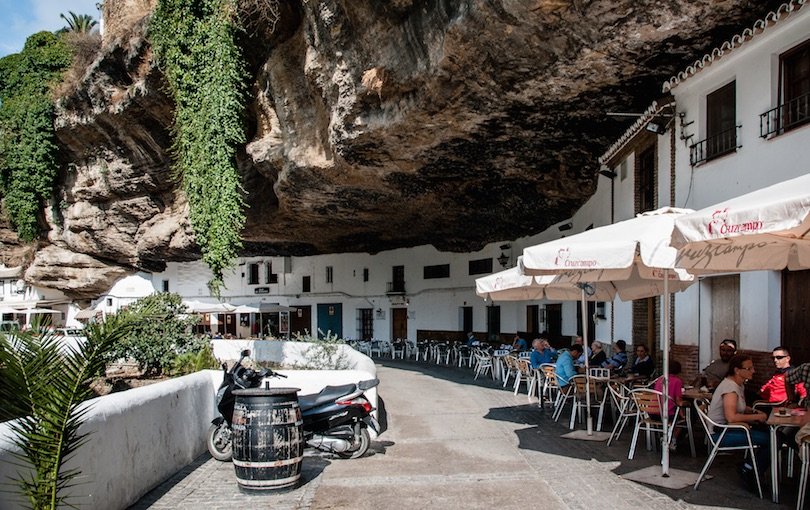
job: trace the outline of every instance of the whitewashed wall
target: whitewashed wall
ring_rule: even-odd
[[[810,145],[810,126],[804,126],[768,140],[760,138],[760,115],[778,105],[779,76],[779,54],[807,40],[810,33],[810,11],[803,9],[796,15],[790,16],[715,62],[673,89],[679,112],[684,113],[684,120],[675,122],[677,131],[676,158],[677,162],[676,201],[677,206],[699,209],[748,192],[807,173],[810,169],[808,149]],[[779,272],[755,272],[740,275],[740,337],[738,341],[741,348],[766,351],[778,345],[781,337],[781,280]],[[706,138],[706,96],[732,80],[736,83],[736,121],[742,126],[739,135],[740,147],[733,153],[694,167],[690,166],[688,145]],[[717,355],[710,350],[711,304],[711,288],[707,278],[700,288],[691,289],[676,297],[676,334],[678,343],[700,344],[700,364],[704,365]]]
[[[90,441],[77,451],[66,468],[80,468],[82,472],[81,484],[72,491],[78,498],[71,503],[92,510],[115,510],[127,508],[150,490],[190,463],[205,451],[206,434],[211,421],[216,416],[215,393],[222,381],[222,371],[206,370],[194,374],[94,399],[88,402],[93,406],[80,433],[91,433]],[[282,370],[288,379],[267,379],[271,387],[296,387],[302,389],[300,395],[319,392],[324,386],[352,383],[376,377],[376,367],[370,358],[346,346],[341,346],[352,368],[348,370]],[[289,342],[259,342],[215,341],[215,353],[222,359],[237,359],[242,348],[253,348],[254,358],[290,364],[300,360],[302,351],[308,344]],[[17,472],[16,461],[10,453],[19,451],[12,443],[9,423],[0,423],[0,485],[8,482]],[[25,507],[14,502],[12,494],[4,494],[0,498],[0,510],[17,510]],[[373,406],[378,407],[378,387],[365,393]]]

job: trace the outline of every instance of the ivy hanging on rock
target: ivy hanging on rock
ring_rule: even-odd
[[[212,292],[217,296],[222,285],[222,270],[230,267],[241,246],[241,233],[245,222],[243,193],[236,165],[236,148],[245,141],[242,120],[244,109],[244,65],[235,40],[237,25],[235,0],[160,0],[150,25],[150,38],[176,104],[173,147],[176,171],[181,175],[184,190],[190,206],[190,221],[204,261],[213,272],[213,278],[209,285]]]
[[[61,80],[65,70],[70,66],[72,58],[71,51],[60,36],[47,32],[39,32],[29,37],[20,53],[10,55],[0,59],[0,191],[3,195],[5,211],[21,240],[30,241],[39,238],[40,230],[38,216],[42,204],[51,198],[57,174],[57,148],[54,125],[54,108],[51,93],[52,87]]]

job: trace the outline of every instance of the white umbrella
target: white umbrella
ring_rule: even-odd
[[[674,269],[676,250],[669,245],[675,219],[692,211],[681,209],[663,208],[658,210],[640,214],[635,218],[583,232],[578,234],[528,248],[523,251],[524,271],[529,274],[551,275],[556,274],[563,280],[581,285],[583,338],[588,338],[586,301],[589,286],[593,290],[612,286],[623,300],[637,299],[682,290],[692,283],[693,277],[684,271]],[[670,308],[668,299],[664,299],[665,307],[663,326],[663,356],[664,398],[662,413],[663,425],[666,431],[668,416],[668,365]],[[663,474],[668,477],[669,465],[669,451],[665,444],[662,455]],[[590,392],[587,388],[587,432],[592,435],[592,418],[590,412]],[[589,372],[586,357],[586,378]]]
[[[526,301],[543,299],[545,295],[544,285],[541,285],[540,280],[544,281],[554,277],[538,277],[525,275],[520,269],[520,256],[518,266],[476,279],[476,293],[480,297],[494,301]]]
[[[184,303],[192,313],[233,313],[235,306],[225,303],[205,303],[197,301],[186,301]]]
[[[800,177],[749,193],[681,217],[676,220],[672,240],[673,246],[679,248],[676,266],[687,269],[694,274],[759,270],[803,269],[810,268],[810,173]]]

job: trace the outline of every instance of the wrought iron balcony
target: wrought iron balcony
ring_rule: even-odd
[[[395,281],[393,282],[387,282],[387,289],[386,293],[390,295],[391,294],[406,294],[405,287],[405,281]]]
[[[738,132],[742,125],[738,125],[715,134],[690,146],[690,162],[692,166],[716,158],[734,151],[741,146],[738,141],[739,139]]]
[[[795,98],[760,115],[760,136],[763,138],[768,138],[779,135],[794,128],[809,122],[810,120],[810,94],[806,94]]]

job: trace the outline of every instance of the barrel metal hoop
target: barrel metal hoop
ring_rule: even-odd
[[[280,467],[288,465],[292,465],[302,462],[303,456],[298,457],[268,462],[260,462],[232,459],[233,464],[238,467],[255,468],[267,468]]]
[[[260,489],[264,488],[269,489],[276,488],[280,486],[288,485],[294,483],[300,479],[300,473],[291,477],[275,480],[251,480],[237,479],[238,483],[243,486]]]

